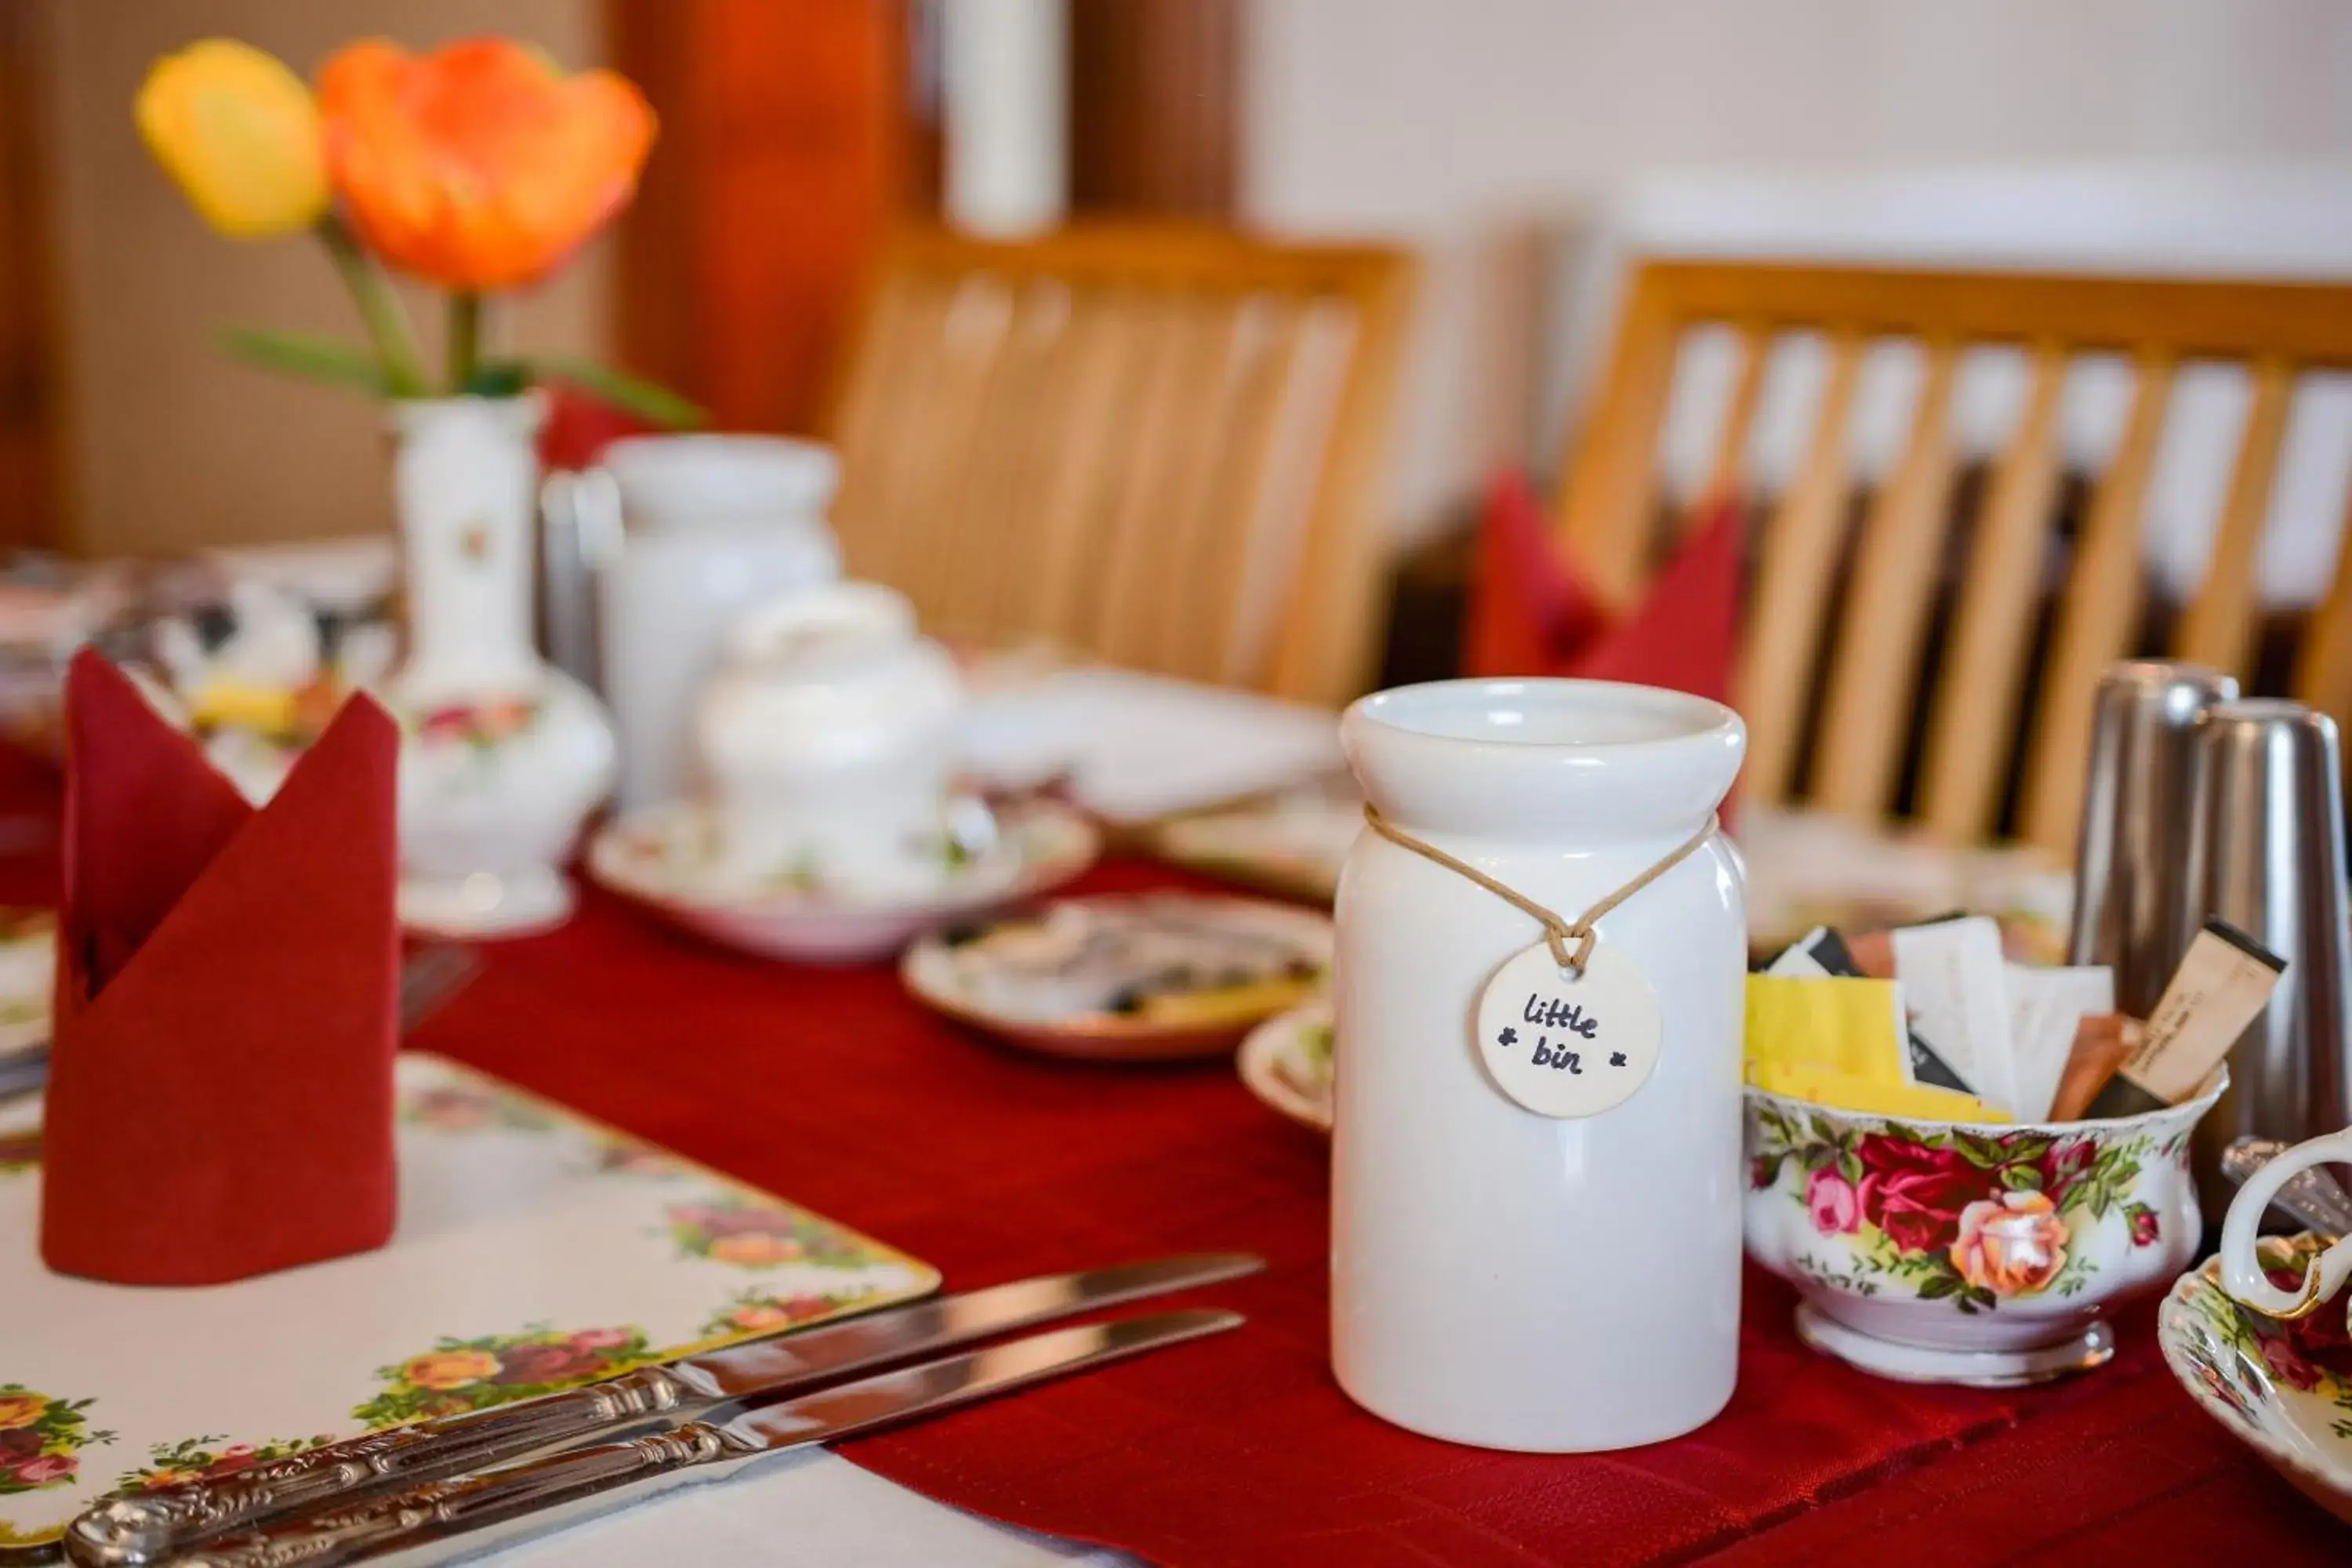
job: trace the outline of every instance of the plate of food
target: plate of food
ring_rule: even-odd
[[[1328,1133],[1334,1122],[1333,1023],[1328,999],[1318,999],[1264,1022],[1246,1037],[1237,1058],[1237,1068],[1245,1086],[1261,1101],[1282,1115],[1315,1131]]]
[[[1255,900],[1178,891],[1060,900],[997,919],[943,927],[913,944],[902,959],[901,976],[916,997],[956,1020],[1013,1043],[1057,1056],[1093,1060],[1162,1060],[1223,1054],[1265,1018],[1297,1005],[1313,993],[1331,960],[1332,927],[1327,917],[1303,909]]]

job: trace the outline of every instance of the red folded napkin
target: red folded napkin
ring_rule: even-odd
[[[397,927],[394,916],[396,726],[367,698],[352,699],[263,810],[248,807],[186,736],[159,718],[119,669],[85,649],[68,674],[66,814],[53,1066],[45,1110],[41,1250],[52,1269],[119,1282],[182,1285],[220,1282],[381,1246],[391,1235],[395,1201],[392,1066],[396,1039]]]
[[[1464,648],[1465,676],[1556,676],[1625,681],[1681,689],[1720,701],[1727,700],[1739,612],[1742,510],[1735,498],[1713,501],[1639,605],[1612,615],[1551,538],[1538,502],[1523,478],[1514,471],[1496,480],[1481,526],[1477,565]]]

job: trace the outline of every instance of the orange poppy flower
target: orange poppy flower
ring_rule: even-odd
[[[336,53],[319,74],[318,95],[328,171],[354,228],[386,264],[456,290],[480,291],[531,283],[543,277],[628,203],[654,137],[655,119],[641,93],[625,79],[604,69],[564,75],[540,54],[503,38],[457,41],[421,58],[383,40],[362,40]]]

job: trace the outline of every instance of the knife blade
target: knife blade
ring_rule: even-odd
[[[353,1506],[307,1515],[163,1560],[178,1568],[282,1568],[285,1564],[326,1565],[366,1561],[421,1567],[485,1552],[688,1485],[720,1479],[779,1454],[866,1433],[1157,1349],[1228,1331],[1244,1321],[1231,1311],[1200,1309],[1057,1329],[841,1384],[780,1403],[744,1409],[735,1401],[701,1420],[623,1441],[576,1448],[488,1473],[434,1481]]]
[[[74,1561],[100,1568],[137,1568],[224,1531],[281,1513],[319,1509],[445,1476],[482,1469],[656,1423],[674,1427],[732,1401],[780,1395],[822,1382],[1076,1314],[1247,1275],[1263,1268],[1263,1260],[1248,1254],[1197,1254],[1034,1278],[890,1309],[833,1324],[777,1334],[629,1372],[615,1378],[552,1394],[361,1436],[257,1466],[217,1480],[187,1482],[97,1504],[69,1523],[65,1541]]]

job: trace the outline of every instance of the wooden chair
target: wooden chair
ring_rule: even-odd
[[[834,516],[850,571],[900,586],[935,628],[991,638],[1041,637],[1120,664],[1333,704],[1361,691],[1372,672],[1386,521],[1377,508],[1412,272],[1408,258],[1385,249],[1260,244],[1218,230],[1124,226],[1074,229],[1028,243],[991,243],[928,231],[901,237],[882,266],[833,409],[845,483]]]
[[[1744,466],[1768,353],[1781,334],[1805,330],[1823,336],[1829,369],[1801,462],[1765,511],[1736,687],[1752,739],[1743,790],[1763,804],[1790,799],[1811,733],[1811,801],[1840,814],[1882,819],[1893,809],[1917,702],[1927,706],[1916,790],[1916,816],[1941,838],[1977,843],[1992,834],[2031,698],[2016,824],[2024,839],[2071,855],[2089,742],[2090,694],[2112,660],[2160,650],[2249,677],[2258,614],[2255,570],[2292,392],[2300,373],[2352,367],[2352,287],[1654,260],[1637,271],[1608,370],[1560,496],[1558,528],[1608,593],[1632,595],[1674,521],[1662,519],[1655,449],[1685,332],[1715,322],[1735,333],[1740,365],[1715,446],[1708,493],[1745,493]],[[2178,370],[2202,360],[2243,365],[2252,394],[2208,567],[2160,647],[2136,647],[2144,602],[2142,514]],[[2090,352],[2126,355],[2135,367],[2132,407],[2121,440],[2090,489],[2067,560],[2055,535],[2060,393],[2071,361]],[[2022,415],[1990,468],[1971,515],[1956,519],[1953,384],[1963,350],[1990,342],[2022,350],[2029,370]],[[1865,350],[1887,337],[1916,343],[1924,374],[1902,453],[1855,520],[1848,433]],[[2341,547],[2331,590],[2308,623],[2294,668],[2294,693],[2339,719],[2352,721],[2352,550]],[[1955,542],[1963,553],[1935,669],[1924,668],[1940,569]],[[2061,567],[2036,685],[2034,651],[2053,558]]]

